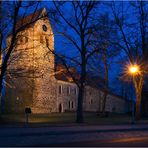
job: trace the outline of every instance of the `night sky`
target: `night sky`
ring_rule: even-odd
[[[78,52],[75,49],[63,36],[58,33],[59,30],[61,29],[59,25],[58,27],[56,26],[55,28],[55,24],[51,21],[52,26],[55,36],[55,50],[58,52],[66,55],[69,56],[77,57]],[[117,82],[117,77],[123,69],[122,68],[118,61],[125,56],[125,54],[122,50],[119,55],[115,58],[111,60],[111,66],[109,70],[109,77],[110,83],[109,81],[110,86],[114,91],[119,93],[120,91],[120,87],[118,83]],[[127,13],[128,11],[128,17],[131,19],[127,20],[132,23],[135,23],[137,15],[133,15],[135,11],[133,8],[129,7],[129,5],[130,1],[125,1],[121,2],[119,1],[115,1],[115,3],[118,7],[119,4],[119,12],[121,11]],[[111,2],[107,1],[102,1],[96,11],[97,14],[100,15],[104,13],[108,13],[110,18],[113,19],[113,15],[108,5]],[[38,5],[38,9],[46,7],[47,11],[50,9],[53,9],[53,3],[50,1],[43,1]],[[64,12],[65,12],[65,16],[71,14],[71,9],[69,6],[69,4],[68,3],[65,7]],[[77,38],[74,32],[67,27],[66,30],[69,34],[73,35],[74,38]],[[34,6],[29,9],[28,9],[26,14],[32,13],[36,7],[37,6]],[[24,12],[23,8],[20,12],[20,18]],[[128,33],[128,28],[125,28],[126,33]],[[119,89],[119,90],[117,89],[118,87]]]

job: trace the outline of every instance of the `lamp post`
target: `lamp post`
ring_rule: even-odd
[[[128,69],[129,73],[129,74],[133,76],[133,83],[135,81],[135,77],[139,72],[139,66],[135,64],[136,65],[130,65]],[[135,103],[133,98],[132,103],[132,122],[130,123],[134,124],[135,122],[135,116],[134,115]]]

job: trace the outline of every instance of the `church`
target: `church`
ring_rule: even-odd
[[[21,26],[27,23],[32,20],[36,20],[21,31],[17,34],[15,46],[9,61],[8,70],[6,74],[5,99],[5,108],[6,112],[14,112],[19,113],[24,112],[25,107],[30,107],[33,113],[48,113],[57,112],[76,111],[77,106],[78,88],[76,84],[71,80],[71,78],[61,73],[65,67],[62,65],[56,65],[55,58],[53,53],[54,49],[54,34],[48,17],[44,17],[46,14],[46,9],[44,8],[19,20],[16,25],[16,28]],[[101,101],[104,91],[88,83],[85,88],[85,96],[83,106],[84,111],[98,111],[99,106],[102,102]],[[106,105],[105,111],[112,112],[123,113],[127,112],[127,101],[120,97],[109,92],[107,96]],[[11,39],[11,35],[9,35],[7,39],[7,47],[9,47]],[[71,70],[75,71],[74,69]]]

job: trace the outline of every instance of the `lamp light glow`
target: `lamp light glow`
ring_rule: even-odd
[[[129,71],[131,74],[135,74],[139,73],[139,67],[137,65],[133,65],[129,67]]]

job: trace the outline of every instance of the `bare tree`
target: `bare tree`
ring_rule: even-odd
[[[107,97],[109,90],[109,72],[111,65],[112,67],[113,58],[117,56],[120,52],[120,49],[118,48],[114,45],[112,45],[112,41],[117,39],[114,38],[118,36],[116,30],[117,29],[114,29],[112,21],[107,13],[103,14],[101,14],[97,19],[98,25],[97,23],[95,27],[94,25],[95,30],[93,34],[94,34],[95,42],[92,46],[95,46],[96,50],[98,47],[98,51],[96,54],[99,56],[95,59],[97,60],[97,61],[102,63],[103,73],[103,77],[105,82],[104,83],[103,89],[104,89],[103,95],[101,96],[100,97],[102,104],[100,102],[101,107],[98,108],[102,109],[98,112],[102,112],[103,117],[105,114],[105,109]],[[101,61],[99,61],[97,59],[101,59]]]
[[[24,8],[25,10],[23,17],[25,17],[27,9],[31,6],[32,6],[36,3],[35,11],[37,10],[38,4],[40,2],[26,2],[18,1],[15,1],[11,2],[1,2],[1,10],[3,12],[1,15],[1,29],[0,27],[1,35],[1,57],[3,57],[3,59],[1,65],[0,82],[0,86],[1,104],[1,111],[4,112],[4,98],[2,97],[3,81],[7,70],[8,64],[9,66],[10,59],[12,52],[15,48],[17,41],[17,37],[18,33],[22,31],[25,27],[29,26],[30,24],[35,22],[37,20],[32,20],[26,24],[23,24],[19,26],[17,24],[18,19],[19,21],[20,15],[20,10]],[[11,38],[9,44],[10,45],[6,48],[7,47],[3,47],[4,43],[6,43],[7,37],[3,35],[8,35],[8,29],[10,34],[11,31]],[[9,9],[11,5],[10,13],[7,14],[9,15],[5,15],[4,11],[3,13],[4,7],[6,4]],[[6,7],[5,8],[6,10]]]
[[[115,44],[124,51],[128,58],[130,64],[132,65],[136,64],[139,66],[140,70],[136,76],[132,77],[134,84],[136,92],[136,120],[140,119],[141,94],[144,82],[144,78],[147,73],[147,68],[148,50],[146,45],[147,45],[147,18],[148,13],[146,9],[147,2],[142,1],[138,2],[137,1],[129,3],[128,4],[124,6],[123,2],[118,3],[118,5],[113,2],[112,1],[111,8],[113,13],[115,24],[116,25],[120,35],[120,40],[117,42],[113,42],[111,43]],[[126,13],[129,11],[127,11],[129,8],[130,14]],[[134,18],[132,22],[128,20]],[[128,70],[124,73],[128,74]],[[119,13],[119,10],[123,10],[121,11]],[[124,78],[128,76],[126,74],[126,76]]]
[[[91,38],[92,36],[93,26],[95,22],[92,19],[95,15],[94,11],[98,3],[99,2],[90,1],[84,2],[78,1],[74,1],[76,2],[69,2],[65,3],[65,2],[60,3],[58,2],[54,2],[54,5],[59,15],[59,19],[63,22],[61,23],[64,24],[74,33],[70,34],[67,32],[66,31],[66,26],[65,29],[65,30],[60,33],[72,44],[74,50],[75,48],[78,54],[77,57],[74,58],[74,57],[69,58],[69,59],[79,66],[80,74],[79,83],[78,81],[76,82],[76,80],[74,76],[72,76],[72,77],[74,81],[77,85],[79,89],[78,99],[77,110],[77,115],[76,122],[81,123],[79,122],[83,122],[83,104],[85,87],[86,79],[86,67],[88,60],[96,51],[97,50],[92,49],[90,45],[92,39]],[[67,14],[63,12],[64,8],[65,5],[69,5],[69,7],[71,10],[70,15]],[[67,68],[68,71],[68,68],[66,64],[65,65]]]

